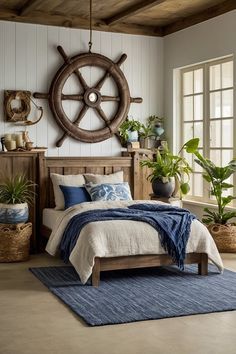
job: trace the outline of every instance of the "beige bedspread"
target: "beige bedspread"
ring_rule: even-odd
[[[91,275],[95,257],[110,257],[149,254],[162,254],[166,253],[163,249],[160,243],[157,231],[147,223],[127,220],[117,221],[93,222],[85,226],[82,230],[75,246],[69,258],[71,263],[79,274],[82,283],[85,283]],[[52,255],[56,255],[65,228],[70,218],[79,213],[94,209],[102,209],[124,207],[136,203],[159,203],[155,201],[145,201],[124,201],[88,202],[77,205],[65,210],[56,222],[49,240],[46,247],[46,251]],[[187,245],[186,252],[207,253],[210,260],[222,271],[223,269],[223,264],[213,239],[207,229],[202,223],[195,219],[192,223],[191,228],[191,233]]]

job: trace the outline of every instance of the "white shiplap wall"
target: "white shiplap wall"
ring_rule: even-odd
[[[63,61],[56,49],[57,45],[61,45],[69,56],[88,51],[89,31],[83,30],[7,22],[0,21],[0,123],[0,134],[22,130],[22,128],[9,123],[5,122],[3,108],[3,90],[28,90],[32,92],[48,92],[51,81],[58,68],[62,65]],[[143,104],[131,104],[129,115],[143,122],[151,114],[163,115],[163,38],[118,34],[93,31],[93,51],[105,55],[115,62],[124,52],[129,56],[121,67],[127,79],[132,97],[143,97]],[[44,107],[44,116],[38,124],[28,128],[30,139],[38,146],[48,146],[48,156],[77,156],[120,155],[120,145],[115,137],[99,143],[91,144],[83,143],[68,137],[61,148],[56,148],[55,143],[62,133],[60,129],[55,122],[46,100],[37,100],[38,104]],[[82,122],[82,128],[94,129],[100,126],[99,120],[90,108]],[[82,69],[83,75],[88,83],[92,85],[102,76],[98,68],[91,68],[87,67]],[[79,107],[79,103],[64,100],[64,108],[70,118],[76,117]],[[64,92],[78,93],[78,81],[71,76],[64,88]],[[110,78],[105,84],[102,90],[104,94],[115,93],[115,87]],[[103,107],[108,116],[112,115],[113,105],[105,102]],[[30,119],[35,119],[35,112],[32,105],[32,111]]]

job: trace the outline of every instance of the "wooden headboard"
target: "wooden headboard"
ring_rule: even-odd
[[[131,192],[134,198],[134,174],[133,157],[45,157],[41,161],[39,170],[40,176],[40,181],[39,185],[40,193],[40,212],[44,208],[52,208],[55,206],[54,201],[53,186],[50,177],[50,173],[56,173],[64,175],[73,174],[83,174],[87,173],[102,174],[108,174],[123,170],[124,174],[124,180],[130,184]]]

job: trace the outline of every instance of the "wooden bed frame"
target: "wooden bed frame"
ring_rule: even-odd
[[[146,178],[149,170],[140,168],[140,160],[146,157],[151,152],[140,151],[135,152],[130,152],[129,156],[117,157],[44,157],[40,159],[39,174],[39,184],[40,226],[40,232],[41,236],[44,240],[50,236],[51,230],[42,224],[42,212],[44,208],[54,208],[54,200],[53,189],[50,177],[50,173],[67,174],[80,174],[84,173],[107,174],[113,173],[122,170],[124,173],[124,180],[129,182],[132,194],[134,199],[150,199],[151,188],[150,183],[147,183]],[[171,257],[167,255],[136,255],[130,256],[104,258],[97,258],[96,256],[92,274],[92,286],[99,286],[100,276],[100,272],[112,270],[151,267],[153,267],[173,264]],[[186,255],[185,263],[188,264],[198,263],[198,273],[202,275],[207,275],[208,271],[208,258],[207,254],[201,253],[190,253]]]

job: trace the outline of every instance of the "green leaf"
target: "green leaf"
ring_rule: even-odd
[[[184,194],[187,194],[189,192],[190,188],[189,184],[188,183],[184,183],[180,185],[181,192]]]
[[[194,152],[198,149],[199,143],[199,138],[194,138],[190,140],[184,144],[184,149],[185,147],[186,152],[191,153],[196,153]]]

